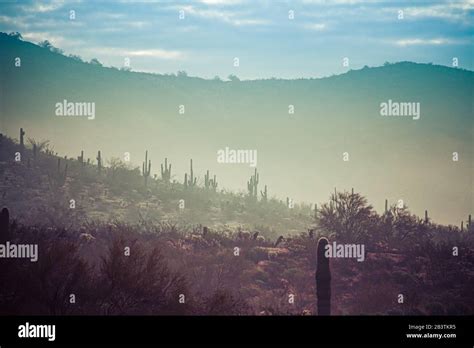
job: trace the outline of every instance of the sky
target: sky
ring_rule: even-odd
[[[224,79],[232,73],[242,79],[321,77],[342,73],[350,69],[359,69],[365,66],[379,66],[386,62],[411,61],[451,66],[455,57],[462,68],[474,70],[473,39],[474,0],[435,1],[323,0],[274,1],[238,0],[164,1],[80,1],[44,1],[0,0],[0,32],[19,31],[24,39],[36,43],[46,39],[69,54],[79,55],[86,61],[96,57],[106,66],[123,67],[128,57],[132,70],[159,73],[174,73],[185,70],[189,75],[209,78],[220,77]]]

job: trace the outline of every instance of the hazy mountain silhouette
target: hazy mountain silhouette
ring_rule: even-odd
[[[30,43],[0,33],[0,107],[2,132],[17,138],[18,127],[28,129],[28,137],[50,139],[59,153],[77,156],[82,148],[86,156],[94,159],[99,148],[105,157],[122,157],[124,152],[130,152],[134,163],[141,164],[146,148],[153,162],[152,173],[159,172],[159,164],[164,157],[171,159],[176,180],[182,181],[190,159],[194,158],[195,170],[202,181],[206,168],[217,174],[220,187],[244,190],[253,169],[247,165],[217,164],[216,151],[227,147],[238,149],[257,149],[261,186],[268,185],[269,194],[313,202],[321,201],[336,187],[343,189],[353,187],[365,193],[377,209],[382,209],[385,197],[392,203],[401,198],[418,215],[427,208],[435,221],[458,224],[473,209],[473,98],[474,72],[434,65],[405,62],[373,68],[367,68],[321,79],[230,81],[209,80],[193,77],[127,72],[81,62]],[[64,100],[75,102],[96,102],[96,115],[94,120],[78,117],[55,117],[55,104]],[[380,115],[380,104],[389,100],[400,102],[420,102],[421,116],[418,121],[407,117],[384,117]],[[459,162],[452,162],[452,152],[459,152]],[[349,152],[349,162],[343,162],[343,152]],[[185,115],[178,114],[180,104],[185,106]],[[21,67],[15,67],[15,57],[21,58]],[[295,115],[288,114],[289,105],[294,105]]]

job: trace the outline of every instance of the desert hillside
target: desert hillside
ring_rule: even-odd
[[[179,74],[150,74],[124,70],[83,62],[77,57],[68,57],[52,46],[41,46],[0,33],[0,78],[4,87],[0,96],[0,125],[3,133],[17,139],[19,127],[26,129],[29,137],[39,140],[49,139],[60,155],[77,156],[81,149],[93,162],[99,149],[105,162],[129,154],[131,163],[141,167],[146,148],[153,163],[150,173],[160,175],[160,165],[166,157],[173,165],[172,181],[183,182],[184,173],[189,172],[189,160],[193,159],[198,181],[202,186],[207,169],[218,177],[219,187],[246,193],[247,180],[255,170],[247,164],[222,164],[215,160],[218,151],[227,148],[257,151],[261,190],[267,184],[269,196],[283,201],[287,196],[297,202],[311,203],[325,200],[334,187],[364,192],[379,213],[383,213],[385,199],[394,202],[401,199],[419,216],[428,210],[433,221],[445,224],[458,224],[472,211],[473,125],[472,99],[474,82],[472,71],[435,65],[403,62],[348,71],[343,74],[320,79],[210,80]],[[55,104],[65,101],[95,103],[95,119],[56,116]],[[381,116],[381,102],[419,102],[419,119]],[[21,59],[21,66],[15,66],[16,57]],[[458,161],[453,161],[453,152],[458,153]]]
[[[0,215],[1,243],[38,245],[39,256],[35,262],[22,259],[7,259],[0,262],[1,272],[0,308],[4,314],[106,314],[315,315],[318,307],[315,276],[318,263],[317,245],[320,237],[327,237],[330,243],[356,243],[366,248],[359,259],[335,258],[329,260],[331,299],[331,315],[391,314],[408,315],[443,314],[466,315],[473,312],[474,258],[473,240],[474,232],[470,217],[459,227],[434,224],[428,216],[420,218],[394,204],[379,215],[359,192],[337,191],[314,209],[297,205],[291,208],[285,202],[249,194],[237,194],[209,186],[170,181],[165,170],[163,176],[149,177],[117,160],[107,165],[87,162],[83,157],[73,158],[57,157],[50,144],[18,142],[2,135],[0,141],[1,205],[5,206]],[[71,293],[78,299],[73,305],[69,300]],[[179,209],[181,198],[186,207]]]

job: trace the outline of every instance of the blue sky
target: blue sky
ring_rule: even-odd
[[[385,62],[405,61],[426,62],[451,66],[453,57],[458,57],[460,67],[474,71],[473,46],[474,0],[442,1],[419,1],[333,0],[265,1],[248,0],[156,1],[24,1],[0,0],[0,31],[19,31],[27,41],[38,42],[46,39],[69,54],[81,55],[86,61],[96,57],[107,66],[123,66],[125,58],[130,58],[132,70],[162,73],[174,73],[184,69],[189,75],[211,78],[217,75],[223,78],[233,73],[243,79],[318,77],[341,73],[350,69],[381,65]],[[349,58],[349,67],[343,67],[343,57]],[[234,57],[239,57],[239,67],[234,66]],[[70,10],[75,11],[75,20],[70,19]],[[294,19],[290,19],[290,11],[294,11]],[[399,19],[399,11],[403,11],[403,19]],[[184,19],[179,18],[184,12]]]

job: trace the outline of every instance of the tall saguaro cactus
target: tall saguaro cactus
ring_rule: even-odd
[[[96,158],[98,163],[98,170],[99,174],[101,173],[102,165],[102,161],[101,152],[99,149],[98,154]]]
[[[161,166],[161,174],[162,180],[168,183],[170,182],[171,176],[171,165],[170,163],[168,167],[167,158],[165,158],[165,160],[164,167],[162,163]]]
[[[142,174],[144,178],[145,186],[147,186],[147,181],[151,171],[151,160],[148,160],[148,152],[146,149],[145,160],[142,164]]]
[[[82,155],[78,156],[78,160],[81,164],[83,166],[85,165],[84,158],[84,152],[85,151],[81,150],[81,154]]]
[[[9,238],[9,213],[8,209],[5,207],[1,210],[0,215],[0,242],[4,242],[8,240]]]
[[[193,166],[193,162],[191,158],[190,163],[190,170],[189,181],[187,173],[185,174],[185,178],[184,182],[185,188],[191,188],[197,185],[197,178],[194,177]]]
[[[24,137],[26,133],[23,129],[24,128],[20,128],[20,145],[22,152],[25,148],[24,141]]]
[[[209,170],[208,169],[205,175],[205,188],[207,189],[211,189],[211,188],[215,191],[216,191],[218,184],[216,180],[216,176],[215,174],[213,178],[214,179],[210,178]]]
[[[215,176],[214,174],[213,179],[210,180],[210,181],[211,186],[215,192],[217,189],[218,183],[216,179],[216,174]]]
[[[331,315],[330,301],[331,303],[331,277],[329,265],[329,259],[325,255],[325,251],[326,247],[329,243],[328,238],[322,237],[318,240],[317,251],[317,267],[315,275],[316,284],[317,300],[317,305],[318,315]]]
[[[250,179],[247,183],[249,195],[251,197],[257,198],[258,191],[259,175],[257,172],[257,169],[255,168],[254,176],[253,174]]]
[[[26,133],[23,129],[24,128],[20,128],[20,148],[21,160],[25,152],[24,137]],[[28,164],[28,169],[29,167],[29,162]]]

